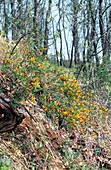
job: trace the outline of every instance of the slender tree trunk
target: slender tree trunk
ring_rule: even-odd
[[[54,25],[54,21],[52,19],[52,25],[53,33],[54,45],[55,50],[56,54],[56,60],[59,65],[58,53],[57,48],[57,44],[55,34]]]
[[[84,39],[83,46],[83,62],[82,66],[83,68],[83,72],[86,72],[86,31],[85,18],[85,11],[83,15],[84,16],[83,29],[83,35]],[[82,71],[82,68],[81,69]]]
[[[45,26],[44,38],[44,42],[45,52],[44,50],[43,55],[47,55],[48,49],[48,45],[49,31],[49,22],[51,10],[52,0],[49,0],[48,5],[48,9],[46,13]]]
[[[8,17],[6,9],[6,1],[5,0],[3,1],[4,5],[4,15],[5,19],[4,24],[4,29],[6,38],[8,39]]]
[[[101,38],[101,42],[103,53],[103,57],[106,53],[105,45],[104,36],[104,25],[102,15],[102,4],[103,0],[99,0],[99,25]]]
[[[60,46],[60,66],[64,65],[63,64],[62,50],[62,39],[61,26],[61,16],[62,18],[61,13],[61,6],[60,8],[61,4],[61,0],[59,0],[58,4],[59,14],[59,15],[58,28],[59,26],[58,30],[59,32]]]
[[[14,13],[14,0],[11,0],[11,10],[12,22],[12,29],[11,27],[12,31],[12,40],[15,40],[15,32],[16,30],[14,24],[14,16],[15,18]]]
[[[74,55],[74,63],[76,66],[77,70],[78,70],[80,65],[79,50],[79,44],[78,29],[78,18],[77,20],[78,16],[79,4],[77,1],[77,0],[76,1],[72,1],[73,13],[73,17],[72,21],[73,23],[72,33],[73,39],[71,52],[71,56],[70,67],[72,67],[72,62],[73,56],[72,55]]]
[[[64,37],[65,42],[66,46],[67,53],[68,59],[69,62],[70,60],[70,55],[69,50],[68,43],[66,35],[65,26],[65,19],[63,14],[63,25]]]
[[[19,20],[17,26],[17,32],[16,36],[17,34],[17,39],[18,39],[24,28],[24,23],[22,17],[22,7],[23,3],[22,5],[22,0],[17,0],[18,2],[18,10]]]
[[[73,67],[72,66],[74,53],[74,35],[73,37],[71,50],[71,56],[69,68]]]
[[[38,13],[38,10],[37,12],[38,8],[38,2],[37,1],[39,0],[34,0],[34,10],[33,23],[34,37],[35,44],[34,45],[35,50],[37,45],[38,46],[37,33],[37,27],[38,29],[37,23],[38,15],[37,17]]]
[[[91,13],[91,44],[92,48],[91,46],[92,50],[92,54],[91,55],[95,54],[96,65],[98,68],[99,64],[99,59],[97,53],[97,47],[96,32],[96,21],[97,11],[93,9],[91,1],[89,1],[89,9]]]

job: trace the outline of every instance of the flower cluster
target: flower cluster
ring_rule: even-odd
[[[27,48],[23,51],[23,55],[22,60],[18,58],[14,60],[12,65],[11,66],[12,59],[8,58],[6,60],[8,67],[4,66],[3,67],[4,70],[7,71],[7,76],[8,78],[9,74],[8,68],[9,70],[9,63],[10,65],[10,70],[12,70],[12,73],[10,75],[11,79],[15,79],[13,81],[17,85],[11,85],[11,89],[13,87],[13,91],[16,91],[17,95],[15,93],[14,96],[16,96],[16,101],[18,101],[20,97],[23,100],[29,99],[33,102],[34,102],[38,101],[41,106],[46,114],[57,124],[61,120],[65,121],[67,127],[74,127],[83,129],[87,126],[92,124],[94,119],[95,115],[104,120],[108,114],[108,109],[105,107],[94,102],[94,97],[93,99],[94,91],[91,91],[83,90],[81,86],[79,86],[79,83],[75,78],[72,72],[64,68],[56,66],[57,65],[51,65],[49,61],[42,57],[42,53],[44,49],[42,46],[36,53],[32,51],[31,51]],[[17,92],[19,91],[19,95]]]
[[[59,75],[56,79],[50,80],[50,76],[47,75],[47,80],[46,84],[48,84],[46,94],[45,93],[40,95],[40,101],[41,99],[43,104],[42,106],[45,112],[49,115],[54,119],[54,116],[57,123],[57,117],[59,122],[60,117],[67,122],[68,126],[70,125],[70,127],[82,127],[82,129],[89,125],[90,126],[92,120],[93,120],[95,113],[99,118],[101,115],[102,119],[106,119],[105,118],[108,113],[108,109],[103,106],[99,106],[99,104],[94,104],[94,99],[93,97],[94,91],[86,91],[82,89],[79,85],[78,81],[71,75],[73,74],[64,74],[60,72],[58,73],[62,75]],[[52,76],[53,77],[54,77],[53,73]],[[50,86],[50,89],[48,89],[49,88]],[[49,90],[49,93],[47,93],[48,92]]]

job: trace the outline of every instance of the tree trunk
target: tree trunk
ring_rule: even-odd
[[[105,44],[106,43],[104,39],[104,24],[102,16],[102,4],[103,0],[99,0],[99,25],[100,29],[101,41],[102,48],[103,52],[103,57],[106,53]]]
[[[43,53],[44,56],[47,55],[48,49],[48,45],[49,31],[49,20],[51,12],[51,10],[52,0],[49,0],[48,5],[48,9],[46,13],[45,26],[44,39],[44,46],[46,49]]]
[[[34,0],[34,10],[33,23],[34,36],[34,40],[35,44],[34,48],[36,48],[36,46],[38,46],[37,33],[38,26],[37,21],[38,17],[37,19],[38,15],[38,4],[37,0]]]
[[[4,29],[6,38],[8,39],[8,17],[6,9],[6,4],[5,0],[3,1],[4,5],[4,15],[5,19],[4,24]]]
[[[11,27],[12,31],[12,40],[15,40],[15,32],[16,30],[14,24],[14,2],[15,1],[11,0],[10,4],[11,2],[11,10],[12,22],[12,29]]]

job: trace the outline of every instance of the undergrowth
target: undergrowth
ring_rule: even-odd
[[[26,46],[22,51],[22,55],[19,59],[17,53],[9,57],[9,54],[4,57],[2,67],[2,73],[6,81],[7,87],[8,85],[10,95],[14,100],[17,104],[22,101],[30,100],[33,102],[37,101],[49,118],[50,117],[57,125],[61,126],[65,125],[68,130],[73,127],[79,129],[83,133],[87,126],[96,126],[96,122],[93,121],[94,117],[99,118],[104,123],[108,117],[109,113],[107,108],[103,105],[99,105],[99,104],[94,102],[93,94],[94,96],[94,91],[90,91],[86,90],[79,85],[78,80],[76,80],[72,71],[56,65],[52,65],[46,58],[42,56],[42,52],[44,51],[44,47],[42,47],[36,51],[31,50]]]
[[[43,110],[44,114],[52,120],[53,124],[60,128],[64,127],[69,132],[73,129],[77,131],[80,135],[89,140],[90,137],[99,142],[100,145],[108,150],[108,144],[109,140],[108,137],[110,134],[109,122],[110,114],[108,108],[101,104],[95,102],[95,92],[86,89],[82,87],[79,82],[75,78],[72,70],[67,69],[50,63],[50,62],[46,57],[42,55],[45,47],[40,47],[37,51],[33,50],[27,45],[21,43],[15,51],[13,55],[10,55],[10,52],[1,54],[1,75],[4,83],[1,87],[0,91],[6,91],[7,93],[14,102],[14,107],[20,103],[24,104],[28,101],[39,104]],[[61,151],[64,156],[64,160],[66,160],[69,162],[66,164],[70,165],[70,169],[78,169],[76,160],[79,155],[79,151],[74,152],[67,149],[65,144],[65,149],[64,145]],[[82,169],[88,169],[88,164],[86,165],[81,163]],[[100,139],[101,135],[105,134],[104,141]]]

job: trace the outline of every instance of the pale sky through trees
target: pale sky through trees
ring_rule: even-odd
[[[35,22],[37,23],[38,27],[37,29],[40,28],[43,36],[43,38],[46,28],[48,32],[47,39],[48,37],[48,44],[49,48],[48,55],[57,55],[58,52],[58,58],[67,59],[70,57],[75,64],[81,60],[85,62],[90,60],[92,63],[98,60],[101,62],[104,54],[107,55],[110,50],[110,44],[111,39],[110,32],[109,26],[110,28],[110,14],[111,8],[110,1],[108,0],[99,1],[95,0],[91,1],[83,0],[76,1],[78,0],[52,0],[54,1],[49,0],[45,1],[41,0],[34,0],[33,2],[21,0],[22,1],[15,1],[14,0],[12,4],[11,1],[7,0],[8,1],[1,1],[0,8],[1,12],[0,16],[1,22],[0,24],[4,31],[7,35],[10,40],[12,36],[12,30],[13,30],[15,38],[22,36],[23,32],[27,32],[27,28],[29,31],[33,29],[34,13],[34,7],[35,9],[34,2],[38,3],[37,4],[37,9],[36,13],[37,13]],[[48,11],[49,7],[51,2],[51,5],[48,18],[45,16]],[[52,20],[54,25],[54,29],[53,31]],[[54,45],[54,43],[54,36],[56,41]],[[46,27],[44,26],[46,22]],[[22,26],[19,28],[20,24]]]

